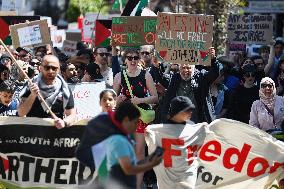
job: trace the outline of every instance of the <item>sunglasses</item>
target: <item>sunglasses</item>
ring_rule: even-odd
[[[255,77],[256,75],[256,74],[252,72],[248,72],[244,74],[244,77]]]
[[[145,52],[141,52],[140,51],[141,55],[150,55],[150,52],[144,51]]]
[[[268,86],[269,89],[273,88],[273,85],[271,84],[261,84],[261,88],[267,88]]]
[[[46,66],[43,66],[45,71],[49,71],[51,69],[53,71],[57,71],[58,69],[59,68],[54,66],[50,66],[44,65]]]
[[[107,53],[98,53],[102,58],[103,56],[107,57],[111,54]]]
[[[130,56],[126,56],[127,60],[130,61],[135,60],[139,60],[139,56],[132,56],[134,57]]]

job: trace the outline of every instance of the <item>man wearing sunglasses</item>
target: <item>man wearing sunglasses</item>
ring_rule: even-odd
[[[26,84],[26,85],[21,92],[20,96],[21,100],[20,104],[18,108],[19,116],[47,118],[51,116],[48,114],[47,107],[41,102],[38,97],[39,92],[43,97],[48,105],[56,116],[55,121],[55,125],[58,129],[69,126],[75,121],[75,117],[76,113],[74,107],[74,101],[72,93],[69,88],[67,84],[64,80],[59,74],[60,66],[58,58],[52,55],[45,55],[40,66],[40,74],[32,79],[32,84]]]
[[[101,74],[103,77],[103,79],[106,83],[107,87],[112,87],[113,85],[113,73],[111,68],[109,67],[108,66],[108,57],[112,55],[108,52],[107,48],[106,48],[99,47],[95,49],[95,63],[99,65]]]

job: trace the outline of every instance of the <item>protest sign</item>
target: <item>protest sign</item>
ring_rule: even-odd
[[[228,18],[227,28],[228,30],[228,39],[230,43],[239,44],[268,44],[270,43],[272,39],[273,29],[273,17],[270,15],[261,15],[243,14],[245,15],[230,14]]]
[[[79,41],[81,41],[82,33],[81,35],[81,30],[75,29],[73,30],[67,30],[66,33],[66,40],[73,41],[81,42]]]
[[[51,43],[51,40],[47,22],[46,20],[38,20],[40,21],[35,21],[28,23],[18,24],[10,26],[11,35],[12,39],[12,43],[15,48],[20,47],[27,47],[25,46],[31,47],[29,46],[34,47],[49,44]]]
[[[87,167],[81,164],[75,157],[75,149],[79,143],[85,129],[84,125],[75,124],[74,126],[59,130],[54,127],[54,123],[50,119],[32,118],[8,117],[0,117],[0,188],[11,188],[15,189],[26,188],[69,188],[74,189],[93,184],[96,174]]]
[[[77,43],[76,41],[72,41],[66,40],[63,42],[62,51],[68,56],[72,56],[76,55],[78,51],[77,50]]]
[[[38,20],[41,18],[38,16],[1,16],[0,19],[0,23],[1,27],[0,32],[0,38],[3,40],[6,45],[12,45],[12,41],[11,40],[9,26],[12,25],[21,23],[25,23],[27,20],[30,21]]]
[[[95,42],[95,46],[98,47],[106,47],[110,45],[111,32],[112,20],[96,20],[96,26],[95,35],[96,33]]]
[[[107,19],[107,16],[101,15],[100,15],[97,13],[87,13],[84,18],[83,25],[82,41],[91,42],[92,42],[92,38],[93,40],[95,36],[95,25],[96,21],[98,18],[103,19]]]
[[[284,178],[284,143],[277,140],[263,131],[240,122],[224,119],[214,120],[210,125],[203,124],[187,125],[160,124],[147,126],[145,135],[148,148],[150,153],[154,151],[157,145],[164,148],[163,162],[153,169],[157,176],[158,184],[159,188],[167,189],[176,188],[205,189],[213,188],[228,189],[236,188],[239,189],[249,189],[262,188],[267,189],[272,186],[276,179],[280,179]]]
[[[24,5],[25,1],[23,0],[2,0],[1,6],[1,10],[4,11],[18,11],[24,8]]]
[[[156,48],[160,55],[164,60],[169,62],[181,64],[182,63],[193,64],[210,65],[209,49],[212,45],[213,33],[213,16],[203,15],[194,15],[182,13],[160,13],[159,11],[157,21],[157,31]]]
[[[246,52],[246,44],[229,44],[229,51],[239,51]]]
[[[77,118],[78,120],[83,119],[89,119],[94,117],[100,113],[101,113],[101,109],[99,101],[99,96],[100,92],[104,90],[106,87],[105,82],[99,82],[97,83],[87,83],[73,84],[69,84],[69,86],[73,94],[77,113]]]
[[[0,11],[0,16],[17,16],[17,12],[15,11]]]
[[[157,21],[157,17],[136,16],[132,16],[130,17],[116,17],[112,18],[112,45],[115,46],[134,46],[149,45],[153,45],[155,42],[156,27]]]
[[[62,30],[59,30],[55,27],[54,26],[52,30],[51,28],[51,40],[53,43],[53,47],[57,47],[61,49],[63,47],[63,43],[66,38],[66,30],[60,29]]]

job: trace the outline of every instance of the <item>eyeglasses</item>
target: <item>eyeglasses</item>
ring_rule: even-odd
[[[134,57],[130,56],[126,56],[127,60],[130,61],[135,60],[139,60],[139,56],[132,56]]]
[[[256,75],[256,74],[252,72],[248,72],[244,74],[244,77],[255,77]]]
[[[267,88],[268,86],[269,89],[273,88],[273,85],[271,84],[261,84],[261,88]]]
[[[59,68],[54,66],[50,66],[44,65],[46,66],[43,66],[45,71],[49,71],[51,69],[53,71],[57,71],[58,69]]]
[[[150,52],[144,51],[145,52],[141,52],[140,51],[141,55],[150,55]]]
[[[107,53],[98,53],[102,58],[103,56],[107,57],[111,54]]]

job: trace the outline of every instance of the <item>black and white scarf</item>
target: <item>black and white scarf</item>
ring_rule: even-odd
[[[58,98],[62,97],[63,103],[63,108],[65,109],[66,106],[69,98],[71,94],[70,93],[68,86],[68,85],[60,75],[57,75],[57,76],[53,85],[46,85],[43,80],[42,78],[42,74],[40,72],[39,75],[35,76],[32,80],[33,83],[37,83],[38,86],[40,90],[40,93],[46,102],[49,107],[51,108],[51,106],[55,103]],[[22,90],[20,94],[20,98],[21,97],[28,91],[29,91],[29,86],[26,84],[24,88]],[[41,102],[41,105],[45,112],[49,111],[48,110],[48,108],[43,104],[45,103]]]

